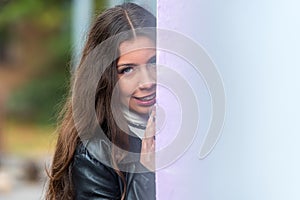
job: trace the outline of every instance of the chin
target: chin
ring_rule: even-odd
[[[138,114],[149,117],[150,113],[149,113],[151,109],[151,107],[140,107],[136,108],[138,107],[134,107],[132,108],[131,106],[130,110],[136,112]]]

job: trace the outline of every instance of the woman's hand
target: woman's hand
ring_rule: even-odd
[[[156,130],[155,121],[156,111],[154,106],[153,109],[149,118],[147,124],[144,137],[142,140],[141,154],[140,159],[141,164],[142,164],[148,169],[151,171],[155,171],[155,134]]]

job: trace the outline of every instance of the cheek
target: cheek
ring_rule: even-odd
[[[127,98],[129,98],[133,93],[135,89],[136,88],[134,83],[131,81],[129,81],[125,79],[120,79],[119,81],[119,85],[120,95],[122,99]]]

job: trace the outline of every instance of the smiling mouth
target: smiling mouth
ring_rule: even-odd
[[[154,92],[153,94],[143,97],[133,97],[135,98],[142,101],[147,101],[155,99],[156,95]]]
[[[154,93],[152,94],[147,96],[141,97],[134,97],[133,99],[135,100],[136,104],[142,106],[146,106],[146,107],[154,105],[156,102],[156,93]]]

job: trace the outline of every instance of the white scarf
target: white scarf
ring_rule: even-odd
[[[124,116],[128,123],[128,126],[130,130],[131,131],[141,139],[145,138],[144,137],[146,127],[147,123],[147,119],[144,118],[138,114],[134,112],[130,111],[129,110],[126,106],[122,106],[122,109],[121,107]]]

